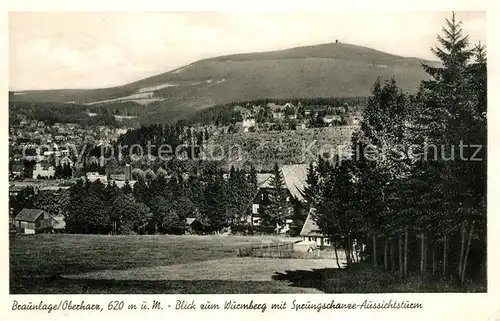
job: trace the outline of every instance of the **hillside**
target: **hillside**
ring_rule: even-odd
[[[97,104],[109,106],[113,108],[126,101],[133,101],[145,107],[142,118],[145,123],[176,119],[213,105],[239,101],[267,98],[324,97],[368,96],[372,86],[378,76],[385,78],[395,77],[400,87],[405,91],[414,91],[421,80],[427,78],[421,66],[422,59],[397,56],[372,49],[348,44],[332,43],[267,52],[230,55],[201,60],[174,70],[119,87],[84,90],[59,90],[27,91],[11,93],[10,97],[11,101],[36,101],[69,102],[93,105]]]
[[[205,156],[210,159],[219,157],[225,160],[229,166],[241,167],[251,163],[260,171],[270,171],[274,163],[281,165],[298,164],[307,164],[317,160],[319,156],[328,157],[345,157],[350,148],[352,135],[357,130],[359,126],[339,126],[335,127],[313,128],[305,130],[292,130],[246,133],[238,133],[213,136],[207,143],[205,147]]]

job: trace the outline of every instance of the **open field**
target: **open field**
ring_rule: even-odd
[[[311,270],[321,268],[335,268],[336,264],[334,260],[322,259],[283,259],[267,258],[245,257],[238,257],[179,264],[168,266],[161,266],[149,267],[121,270],[106,270],[66,276],[64,277],[75,279],[124,280],[177,280],[192,281],[205,279],[212,280],[253,281],[272,281],[277,272],[291,270]]]
[[[411,276],[402,283],[395,274],[374,270],[367,264],[360,264],[349,270],[337,270],[335,260],[321,259],[281,259],[246,257],[237,257],[237,249],[242,246],[294,240],[289,238],[238,236],[115,236],[81,235],[37,235],[11,238],[10,243],[10,292],[14,294],[29,293],[34,294],[53,293],[93,294],[97,293],[190,294],[275,293],[380,293],[413,292],[486,292],[486,285],[471,283],[459,286],[452,280],[445,280],[424,276]]]
[[[225,236],[220,235],[206,236],[114,236],[92,235],[66,235],[42,235],[15,237],[10,240],[10,287],[11,293],[179,293],[231,293],[235,292],[266,293],[270,291],[278,293],[301,291],[287,286],[287,282],[273,281],[271,277],[276,271],[285,271],[290,262],[277,259],[260,260],[253,258],[237,258],[237,249],[242,246],[283,241],[293,241],[293,239],[268,236],[263,237]],[[307,260],[295,262],[295,268],[307,267]],[[72,275],[79,279],[62,278],[63,275]],[[226,272],[232,273],[232,278],[227,278]],[[237,277],[239,273],[247,273],[241,278]],[[313,267],[321,266],[318,260]],[[263,272],[268,276],[262,279]]]

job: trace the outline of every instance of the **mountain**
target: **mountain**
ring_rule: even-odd
[[[365,47],[340,43],[329,43],[320,45],[300,47],[276,51],[227,55],[201,60],[177,69],[119,87],[83,90],[74,89],[10,92],[10,102],[25,101],[68,102],[93,106],[99,105],[117,108],[125,102],[134,102],[141,111],[144,122],[175,119],[185,116],[213,105],[228,103],[234,101],[244,101],[268,98],[343,97],[368,96],[377,77],[388,78],[394,76],[398,84],[404,91],[411,92],[415,91],[421,81],[427,77],[420,63],[436,64],[434,62],[394,55]]]

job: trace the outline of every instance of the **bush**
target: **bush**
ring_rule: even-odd
[[[275,234],[276,232],[274,227],[272,226],[268,226],[260,225],[254,227],[254,231],[255,233],[264,234]]]
[[[231,232],[234,234],[249,235],[253,234],[253,230],[251,226],[243,224],[239,224],[237,225],[233,225],[231,228]]]

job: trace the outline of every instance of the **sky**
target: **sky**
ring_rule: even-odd
[[[368,47],[398,55],[428,59],[435,59],[429,49],[436,44],[436,37],[450,12],[384,12],[359,13],[353,12],[302,13],[294,12],[165,12],[9,12],[9,90],[84,88],[98,88],[122,85],[177,68],[201,59],[227,54],[274,50],[339,41]],[[478,12],[457,12],[457,19],[463,21],[464,32],[469,34],[471,43],[486,43],[486,13]]]

